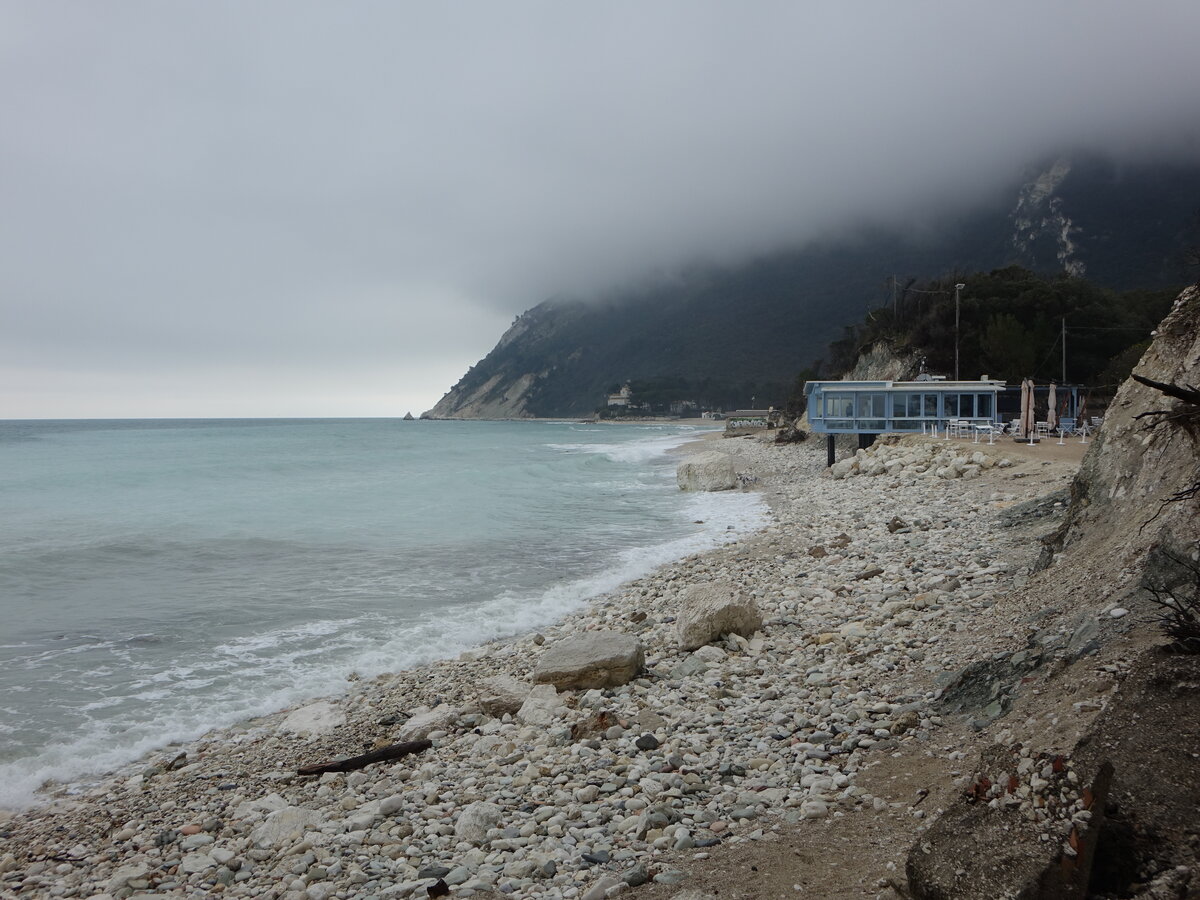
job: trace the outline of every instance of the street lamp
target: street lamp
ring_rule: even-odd
[[[959,345],[960,323],[960,291],[967,285],[960,283],[955,285],[955,381],[958,381],[960,377],[959,364]]]

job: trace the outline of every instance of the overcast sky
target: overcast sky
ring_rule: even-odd
[[[851,222],[969,201],[1038,155],[1065,144],[1200,154],[1195,62],[1200,2],[1174,2],[700,2],[300,2],[184,0],[0,0],[0,417],[394,415],[425,410],[493,345],[515,315],[552,294],[585,294],[697,259],[732,260]]]

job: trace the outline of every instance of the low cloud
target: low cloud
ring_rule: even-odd
[[[171,404],[136,384],[225,385],[231,406],[255,406],[235,387],[247,371],[260,371],[262,415],[283,396],[318,395],[297,372],[324,372],[331,389],[300,413],[363,412],[363,396],[380,415],[427,406],[494,342],[513,315],[554,293],[584,294],[696,259],[729,260],[865,219],[890,219],[973,203],[1034,158],[1064,147],[1089,146],[1125,155],[1196,155],[1199,103],[1191,70],[1200,11],[1194,3],[933,4],[659,3],[649,4],[163,3],[116,1],[102,5],[0,2],[0,184],[0,349],[9,367],[0,388],[0,416],[144,414]],[[71,378],[81,370],[121,390],[100,395]],[[179,400],[178,415],[200,414],[198,405]]]

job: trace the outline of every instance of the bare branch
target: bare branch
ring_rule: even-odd
[[[1191,385],[1182,386],[1169,383],[1155,381],[1134,373],[1130,376],[1137,382],[1154,389],[1168,396],[1179,399],[1194,405],[1200,406],[1200,390]]]

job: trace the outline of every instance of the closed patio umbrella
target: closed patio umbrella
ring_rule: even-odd
[[[1048,406],[1047,419],[1048,429],[1052,432],[1057,428],[1057,419],[1056,406],[1057,402],[1056,393],[1056,385],[1052,382],[1049,387],[1048,398]]]
[[[1033,407],[1033,383],[1031,379],[1023,379],[1022,383],[1021,404],[1020,433],[1021,438],[1030,439],[1033,429],[1034,416]]]

